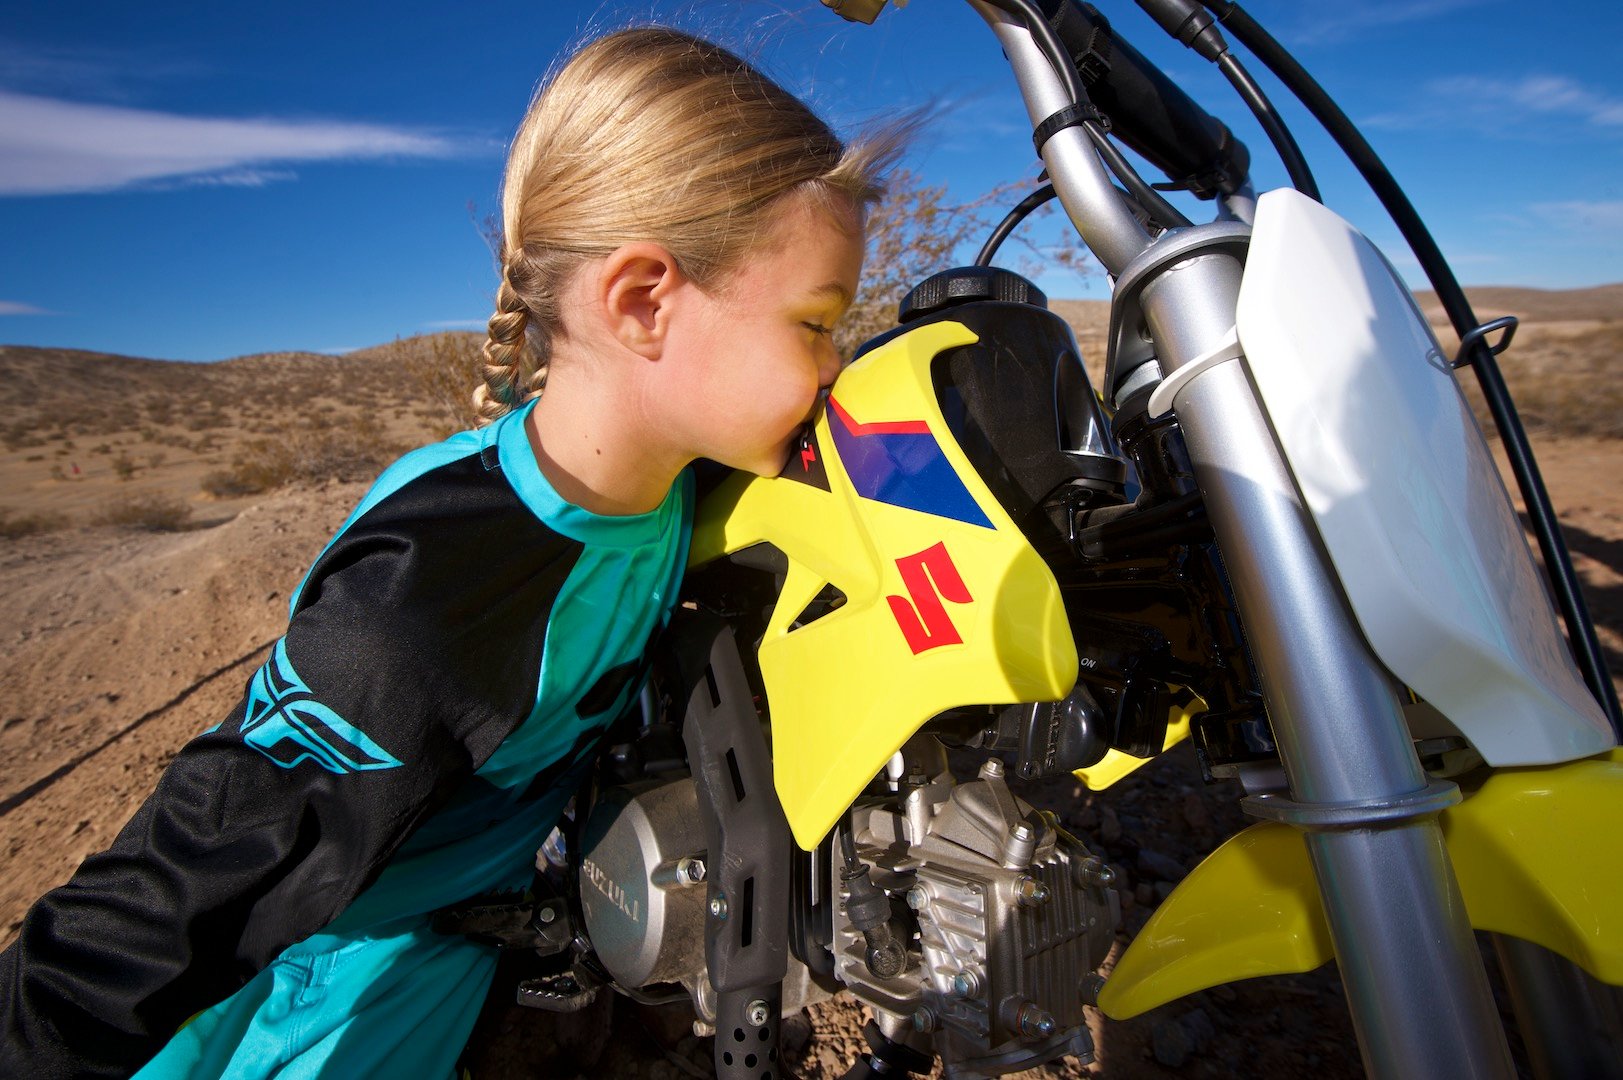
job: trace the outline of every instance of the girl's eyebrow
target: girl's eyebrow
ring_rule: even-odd
[[[814,289],[810,295],[814,298],[819,298],[832,295],[843,304],[849,305],[852,299],[851,295],[844,285],[836,281],[831,281]]]

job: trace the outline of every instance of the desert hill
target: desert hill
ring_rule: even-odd
[[[1586,288],[1559,290],[1504,286],[1474,286],[1465,291],[1479,320],[1513,313],[1525,322],[1609,321],[1623,319],[1623,282]],[[1426,290],[1414,294],[1422,310],[1433,323],[1446,322],[1441,305],[1432,291]]]
[[[200,365],[57,349],[0,346],[0,761],[0,946],[10,940],[28,904],[114,836],[182,743],[226,714],[284,625],[289,590],[389,456],[430,438],[446,423],[446,406],[424,374],[467,361],[479,338],[452,335],[387,344],[341,357],[275,353]],[[1536,449],[1568,534],[1614,672],[1623,672],[1623,496],[1616,479],[1623,460],[1623,404],[1611,372],[1623,331],[1623,285],[1563,293],[1488,289],[1472,296],[1485,318],[1507,305],[1526,320],[1504,367],[1533,424]],[[1358,1058],[1333,970],[1226,986],[1099,1031],[1100,1076],[1174,1077],[1154,1056],[1169,1041],[1189,1047],[1191,1075],[1311,1076],[1318,1080],[1358,1076]],[[1202,787],[1191,753],[1168,754],[1101,797],[1052,784],[1048,803],[1119,868],[1126,932],[1135,931],[1172,886],[1165,866],[1188,868],[1223,835],[1244,824],[1232,790]],[[657,1021],[621,1006],[611,1030],[608,1015],[570,1021],[600,1025],[602,1058],[588,1074],[652,1078],[707,1074],[707,1049],[691,1037],[654,1038]],[[491,1055],[481,1075],[555,1075],[558,1031],[493,999],[478,1037]],[[858,1009],[837,1001],[813,1010],[789,1062],[801,1077],[839,1076],[861,1047]],[[1103,302],[1055,301],[1094,361],[1103,362]],[[1056,1065],[1021,1076],[1080,1078],[1080,1067]]]

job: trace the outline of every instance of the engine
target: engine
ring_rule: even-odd
[[[1088,1060],[1093,1052],[1083,1010],[1087,981],[1110,947],[1120,911],[1109,871],[1074,838],[1012,794],[1005,782],[1000,761],[989,758],[976,779],[959,785],[945,771],[927,779],[917,773],[899,779],[900,804],[881,804],[859,812],[855,838],[858,857],[871,866],[875,883],[904,897],[917,929],[907,967],[898,976],[881,977],[869,962],[866,937],[851,920],[849,903],[834,913],[839,979],[878,1011],[909,1021],[914,1031],[929,1034],[951,1076],[989,1076],[1029,1068],[1066,1053]]]
[[[1088,1060],[1093,1052],[1083,1010],[1089,978],[1110,947],[1120,914],[1108,871],[1081,843],[1009,791],[999,760],[989,758],[971,781],[957,782],[936,739],[919,735],[876,784],[874,797],[852,808],[848,851],[856,854],[856,865],[842,859],[840,844],[820,871],[797,876],[797,887],[812,891],[802,909],[826,913],[824,956],[790,957],[781,1008],[786,1015],[843,987],[870,1006],[888,1038],[940,1056],[950,1077],[993,1076],[1030,1067],[1067,1053]],[[687,990],[705,1034],[717,1015],[705,965],[706,855],[694,783],[686,778],[645,782],[607,790],[595,801],[581,835],[579,895],[587,932],[598,958],[621,987],[639,989],[675,982]],[[874,948],[875,934],[894,944],[888,953]]]

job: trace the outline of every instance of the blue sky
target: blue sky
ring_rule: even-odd
[[[503,149],[538,79],[561,50],[594,30],[652,17],[686,26],[744,51],[842,127],[927,101],[941,104],[941,118],[913,150],[909,165],[959,199],[1035,172],[1022,110],[990,33],[960,0],[916,0],[867,27],[844,24],[813,0],[556,0],[523,4],[63,4],[14,0],[0,26],[0,343],[57,345],[160,358],[205,360],[276,350],[344,351],[434,329],[483,327],[496,277],[476,222],[496,209]],[[1288,46],[1362,127],[1408,192],[1465,283],[1569,287],[1623,281],[1623,4],[1577,0],[1529,5],[1500,0],[1254,0],[1246,8]],[[1251,147],[1260,188],[1284,178],[1265,140],[1216,71],[1165,37],[1128,0],[1101,0],[1118,29],[1232,126]],[[1376,203],[1308,118],[1252,63],[1302,143],[1330,205],[1365,230],[1408,273],[1415,267]],[[1107,296],[1106,280],[1051,273],[1039,281],[1054,296]]]

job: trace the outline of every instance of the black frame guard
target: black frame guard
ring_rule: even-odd
[[[715,1069],[718,1077],[755,1080],[782,1074],[778,1060],[782,982],[787,970],[792,837],[773,782],[771,756],[731,627],[714,615],[678,609],[667,634],[669,657],[675,668],[677,701],[686,700],[682,732],[699,797],[699,809],[707,845],[708,913],[706,919],[706,958],[709,980],[716,993]]]

